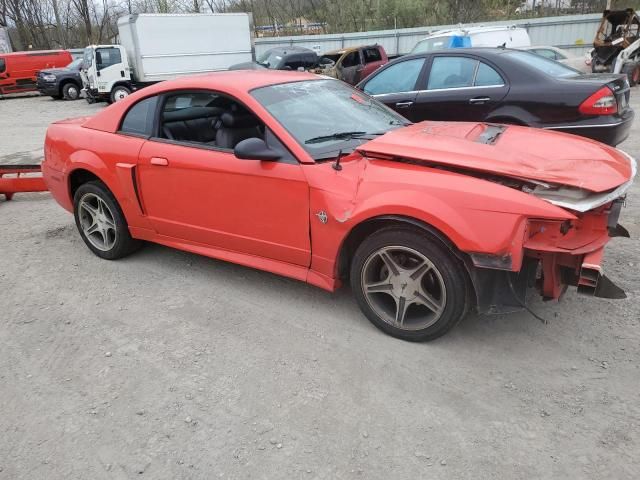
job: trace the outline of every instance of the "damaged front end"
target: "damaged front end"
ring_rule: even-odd
[[[625,201],[625,193],[633,179],[633,175],[630,181],[611,192],[604,194],[579,194],[575,192],[562,196],[560,192],[571,190],[566,188],[550,188],[546,190],[539,186],[531,193],[570,211],[576,218],[571,220],[528,219],[522,230],[523,240],[521,258],[515,258],[511,255],[496,257],[470,253],[473,269],[469,269],[476,289],[478,308],[481,313],[507,313],[525,308],[525,299],[527,288],[535,286],[545,300],[559,299],[569,286],[576,286],[579,293],[603,298],[618,299],[626,298],[625,292],[604,275],[602,265],[605,245],[614,237],[630,237],[628,231],[617,222]],[[635,176],[635,163],[632,159],[633,171]],[[569,200],[572,194],[575,200]]]

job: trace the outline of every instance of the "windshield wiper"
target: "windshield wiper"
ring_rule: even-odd
[[[360,138],[368,136],[376,136],[383,135],[388,132],[375,132],[371,133],[363,131],[349,131],[347,132],[339,132],[328,135],[314,137],[305,141],[305,144],[309,144],[322,143],[327,141],[336,140],[347,140]]]

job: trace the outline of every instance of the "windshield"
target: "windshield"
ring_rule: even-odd
[[[88,47],[84,49],[83,62],[83,69],[88,69],[92,64],[93,53],[93,49],[89,47]]]
[[[296,82],[274,85],[256,89],[251,92],[252,96],[282,125],[315,160],[335,158],[340,150],[348,154],[361,144],[378,135],[410,123],[407,120],[365,94],[354,89],[340,81],[327,79]]]
[[[527,65],[547,75],[558,78],[573,76],[581,73],[581,72],[566,65],[531,52],[525,51],[515,51],[515,50],[504,53],[519,62]]]
[[[262,54],[257,60],[258,63],[268,68],[273,69],[277,69],[278,66],[283,57],[279,51],[268,50],[268,51]]]
[[[428,38],[421,41],[416,44],[410,54],[422,53],[438,50],[447,49],[451,42],[451,36],[441,36],[443,37]]]
[[[73,61],[65,67],[68,69],[75,70],[79,70],[82,64],[83,60],[84,59],[80,58]]]

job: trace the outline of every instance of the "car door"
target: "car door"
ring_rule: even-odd
[[[425,58],[413,58],[392,63],[374,73],[359,87],[366,93],[373,96],[411,121],[420,121],[413,107],[417,96],[417,87],[423,74],[425,63]]]
[[[428,73],[422,77],[413,109],[415,118],[419,120],[466,121],[483,121],[489,113],[495,109],[508,92],[509,88],[504,76],[496,68],[485,61],[475,57],[460,55],[435,55],[429,65]]]
[[[358,83],[363,66],[359,49],[355,50],[344,55],[337,65],[338,77],[341,80],[352,85]]]
[[[95,52],[96,64],[96,74],[98,78],[95,84],[112,82],[121,78],[125,78],[125,74],[122,63],[122,57],[120,49],[111,47],[104,47],[102,48],[97,48]]]
[[[159,123],[155,135],[144,144],[139,155],[139,189],[143,206],[150,221],[159,234],[179,240],[267,258],[302,266],[310,265],[309,212],[309,187],[301,168],[297,161],[264,124],[258,130],[270,147],[282,152],[283,158],[278,161],[243,160],[236,158],[232,149],[219,147],[215,141],[196,141],[196,130],[214,127],[219,122],[214,118],[203,121],[196,119],[172,122],[173,134],[162,120],[170,112],[183,113],[186,108],[204,108],[220,99],[229,111],[242,109],[234,100],[215,92],[201,92],[195,97],[189,92],[176,92],[166,95],[160,108]],[[200,132],[197,136],[203,140],[205,132]],[[197,105],[192,104],[197,97]]]
[[[362,56],[364,61],[364,66],[361,73],[359,81],[365,78],[371,74],[383,65],[383,59],[379,47],[375,46],[373,47],[369,47],[363,48],[362,52]]]

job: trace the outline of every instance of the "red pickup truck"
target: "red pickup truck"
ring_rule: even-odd
[[[358,83],[379,68],[388,62],[388,57],[383,47],[379,45],[370,45],[366,46],[349,47],[344,49],[327,52],[321,56],[317,73],[337,78],[353,85]]]

